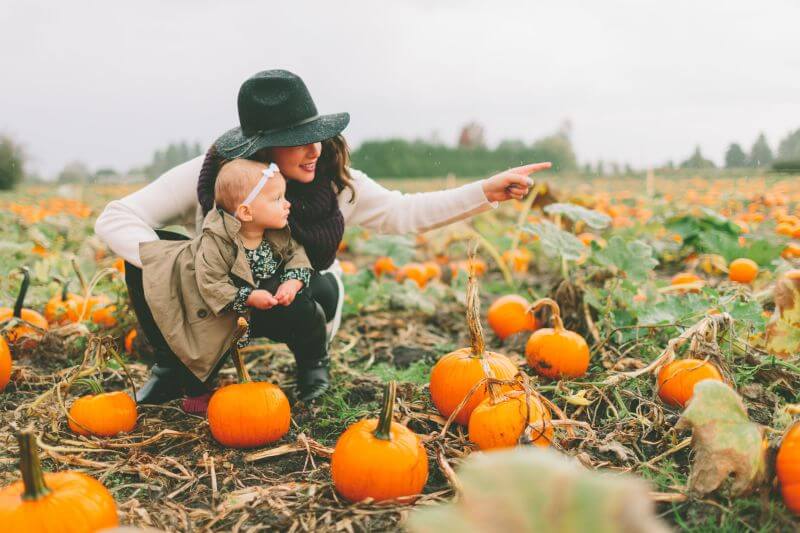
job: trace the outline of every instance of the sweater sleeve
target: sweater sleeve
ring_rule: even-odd
[[[165,226],[176,219],[196,208],[197,202],[196,190],[198,177],[203,161],[203,156],[199,156],[168,171],[144,187],[121,199],[110,202],[95,221],[95,233],[110,247],[113,252],[132,264],[141,267],[141,261],[139,255],[139,243],[159,240],[154,229]]]
[[[353,204],[348,204],[350,193],[346,190],[340,194],[340,205],[348,225],[357,225],[382,233],[402,234],[423,232],[459,221],[496,207],[497,203],[492,203],[487,200],[482,188],[483,180],[474,182],[452,189],[430,192],[406,194],[384,188],[361,171],[350,169],[356,194]]]

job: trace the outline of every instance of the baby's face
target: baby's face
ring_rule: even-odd
[[[276,172],[269,179],[265,185],[251,204],[253,218],[253,222],[260,227],[267,229],[279,229],[287,226],[290,209],[290,203],[285,199],[286,181],[280,173]]]

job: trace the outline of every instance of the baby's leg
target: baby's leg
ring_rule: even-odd
[[[285,342],[294,355],[297,364],[298,398],[304,401],[309,401],[321,395],[329,387],[329,361],[327,345],[326,318],[321,306],[313,299],[309,291],[301,291],[289,306],[277,306],[265,311],[253,310],[251,314],[251,337],[266,337],[281,342]]]

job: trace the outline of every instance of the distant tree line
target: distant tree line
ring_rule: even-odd
[[[779,144],[776,156],[768,144],[764,133],[760,134],[752,146],[749,153],[745,153],[741,146],[737,143],[731,143],[725,154],[725,168],[739,168],[748,167],[752,168],[765,167],[771,167],[776,170],[800,170],[800,128],[788,134]]]
[[[25,154],[21,147],[10,138],[6,136],[0,136],[0,190],[12,190],[25,176],[24,164],[25,162]]]
[[[351,153],[353,166],[376,178],[441,176],[450,173],[460,176],[482,176],[514,166],[537,161],[552,161],[556,170],[577,170],[577,163],[568,130],[564,129],[528,144],[521,140],[504,140],[494,148],[486,147],[483,128],[474,122],[463,127],[456,146],[449,146],[437,141],[395,139],[366,141]]]

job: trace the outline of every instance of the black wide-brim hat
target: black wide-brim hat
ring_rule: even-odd
[[[267,70],[255,74],[242,84],[238,97],[238,110],[240,126],[231,129],[216,140],[214,145],[218,154],[226,159],[247,158],[263,148],[282,146],[298,146],[318,142],[333,137],[345,129],[350,119],[348,112],[320,116],[305,84],[299,76],[284,70]]]

